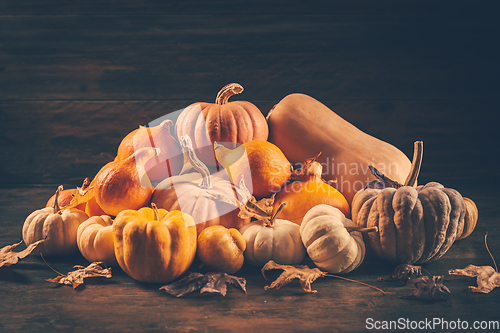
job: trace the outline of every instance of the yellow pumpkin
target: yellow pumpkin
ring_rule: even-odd
[[[114,251],[113,228],[113,221],[109,215],[103,215],[99,216],[93,216],[85,221],[78,227],[77,234],[77,245],[82,255],[90,262],[102,262],[108,266],[114,266],[118,265]]]
[[[355,224],[349,219],[337,208],[324,204],[320,204],[310,209],[304,217],[300,226],[300,234],[303,243],[311,260],[321,269],[334,274],[343,273],[347,273],[355,269],[363,262],[365,254],[365,246],[362,235],[359,231],[352,231],[348,229],[355,228]]]
[[[163,209],[157,209],[153,204],[153,208],[145,207],[135,210],[124,210],[117,215],[113,224],[113,232],[116,258],[123,271],[136,280],[143,282],[156,283],[168,283],[185,273],[192,263],[196,254],[197,234],[195,222],[190,215],[175,210],[169,212]]]
[[[26,245],[29,245],[45,238],[45,240],[39,248],[44,256],[70,255],[78,252],[77,241],[77,229],[82,222],[88,219],[88,215],[84,212],[75,208],[71,208],[60,210],[58,203],[58,197],[64,188],[60,185],[56,192],[55,199],[52,206],[37,210],[31,213],[26,219],[23,226],[22,233],[23,239]]]

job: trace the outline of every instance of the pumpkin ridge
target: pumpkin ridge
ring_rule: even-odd
[[[382,254],[383,252],[389,261],[397,262],[396,252],[398,245],[397,246],[398,241],[396,235],[396,228],[393,217],[394,215],[394,211],[392,207],[392,203],[396,190],[392,188],[386,188],[378,195],[377,200],[379,202],[378,209],[380,213],[378,220],[379,235]]]

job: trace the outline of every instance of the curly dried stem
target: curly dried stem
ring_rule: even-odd
[[[286,206],[286,202],[282,202],[276,211],[272,216],[270,219],[269,224],[270,226],[274,226],[274,222],[276,218],[280,213],[285,206]]]
[[[222,88],[217,95],[215,102],[215,104],[219,105],[223,105],[226,104],[229,98],[234,95],[239,94],[244,90],[242,86],[240,84],[236,83],[230,83]]]
[[[192,141],[188,134],[182,136],[179,140],[180,145],[185,157],[186,157],[196,171],[197,170],[202,176],[202,181],[200,186],[206,189],[212,188],[212,185],[210,171],[206,165],[197,157],[193,148]]]
[[[416,187],[417,181],[419,174],[423,157],[423,141],[416,141],[414,144],[414,154],[410,171],[404,184],[406,186]]]
[[[490,256],[493,262],[495,267],[495,271],[498,272],[498,268],[495,260],[492,254],[489,249],[487,242],[487,238],[488,232],[486,232],[484,241],[485,243],[485,245],[486,249]]]

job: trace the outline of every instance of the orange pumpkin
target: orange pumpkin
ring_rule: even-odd
[[[153,189],[150,181],[144,170],[144,164],[150,159],[158,154],[158,149],[149,147],[145,147],[140,149],[132,155],[123,160],[113,161],[102,167],[93,180],[94,184],[94,193],[97,205],[107,214],[115,216],[121,211],[127,209],[137,210],[142,207],[149,205]]]
[[[173,124],[171,120],[167,119],[157,126],[149,127],[141,126],[137,129],[131,132],[123,139],[118,148],[117,155],[115,161],[123,160],[132,155],[138,150],[145,147],[160,148],[159,154],[153,158],[147,161],[144,167],[146,172],[152,183],[158,183],[164,179],[179,174],[183,165],[183,156],[179,145],[177,141],[171,134],[171,127]]]
[[[265,118],[259,109],[252,103],[245,101],[239,101],[227,102],[230,97],[243,91],[243,87],[236,83],[231,83],[222,88],[218,94],[215,103],[196,103],[189,106],[182,111],[176,122],[175,128],[177,139],[187,134],[193,141],[193,146],[199,159],[206,165],[210,167],[218,165],[214,154],[213,143],[216,141],[229,147],[233,147],[232,143],[242,143],[253,140],[267,140],[269,132],[267,123]]]
[[[276,192],[286,184],[292,174],[291,166],[285,156],[278,147],[268,141],[256,140],[251,140],[234,149],[229,149],[217,143],[215,144],[216,156],[219,163],[224,167],[230,178],[233,184],[238,185],[243,177],[247,188],[254,197],[266,197]]]
[[[348,202],[345,198],[338,190],[331,186],[322,179],[322,165],[318,162],[313,160],[309,160],[304,163],[303,170],[304,174],[299,181],[295,181],[288,184],[276,195],[273,206],[275,212],[280,206],[282,202],[286,202],[287,206],[282,210],[281,217],[296,223],[300,225],[306,213],[312,208],[318,205],[323,204],[329,205],[339,209],[346,217],[350,217],[350,210]]]

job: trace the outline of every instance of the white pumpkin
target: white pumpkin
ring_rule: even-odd
[[[26,219],[23,225],[22,233],[24,242],[27,246],[40,240],[45,239],[39,248],[44,256],[49,256],[70,255],[78,252],[77,241],[77,229],[82,222],[88,219],[88,215],[84,212],[75,208],[64,209],[61,212],[57,202],[59,194],[64,188],[59,185],[55,198],[53,206],[37,210],[31,213]]]
[[[347,228],[356,228],[353,222],[349,219],[338,209],[329,205],[322,204],[312,207],[306,214],[300,226],[300,231],[301,239],[311,260],[315,263],[318,268],[334,274],[341,273],[347,273],[355,269],[363,262],[365,254],[365,245],[363,241],[362,234],[358,231],[353,231],[349,232]]]
[[[246,242],[246,249],[244,253],[245,260],[255,266],[262,266],[271,260],[279,264],[289,265],[298,264],[302,261],[306,253],[300,237],[300,228],[297,224],[287,220],[279,219],[275,218],[281,209],[280,208],[274,216],[268,219],[261,219],[243,226],[239,230]]]
[[[77,245],[82,255],[90,262],[102,262],[108,266],[114,266],[118,265],[115,255],[113,233],[113,221],[110,216],[104,215],[91,217],[78,226],[77,235]]]

